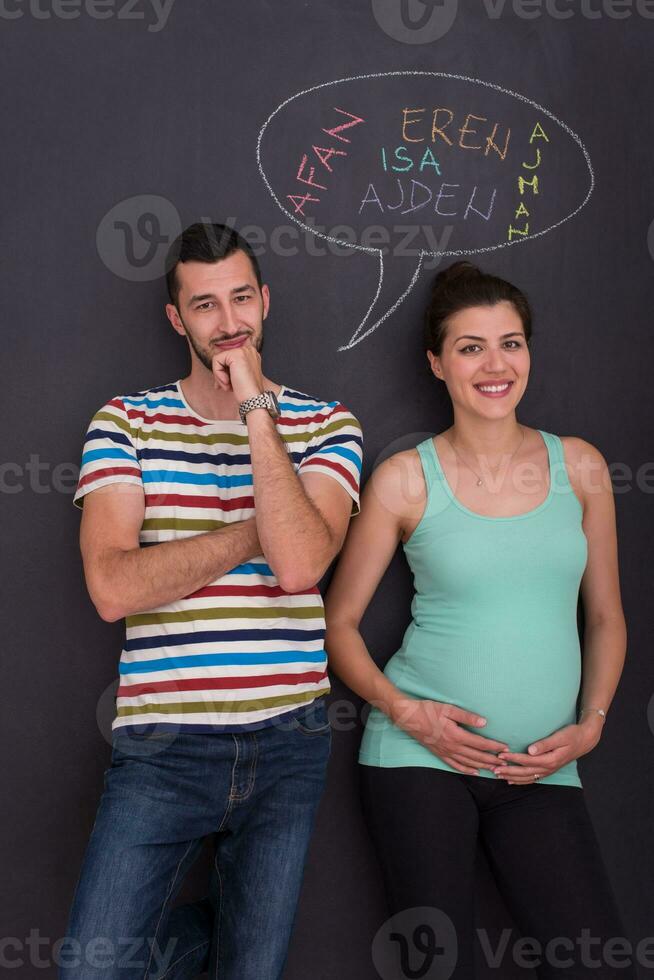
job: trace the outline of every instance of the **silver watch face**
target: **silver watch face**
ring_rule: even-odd
[[[273,419],[281,415],[278,402],[275,394],[272,390],[268,390],[244,401],[239,408],[239,413],[241,417],[241,421],[245,423],[248,410],[255,407],[265,407]]]
[[[273,418],[277,418],[281,414],[278,401],[274,391],[269,390],[265,393],[269,396],[272,403],[272,410],[270,414]]]

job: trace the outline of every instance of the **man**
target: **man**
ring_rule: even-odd
[[[61,978],[192,978],[206,969],[221,980],[276,980],[281,977],[294,918],[309,837],[324,783],[331,738],[324,697],[328,692],[323,604],[317,584],[342,546],[350,516],[358,513],[362,444],[359,421],[338,401],[325,402],[270,379],[262,373],[263,324],[271,298],[249,244],[226,225],[189,226],[172,247],[166,313],[175,330],[189,342],[191,373],[179,381],[110,399],[90,420],[74,504],[83,509],[80,540],[88,592],[101,617],[109,623],[125,617],[126,632],[112,732],[112,761],[75,894],[62,960]],[[185,873],[210,834],[216,847],[208,898],[170,910]]]

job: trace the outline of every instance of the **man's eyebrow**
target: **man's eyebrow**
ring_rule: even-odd
[[[486,340],[486,338],[480,336],[470,335],[461,335],[455,339],[455,343],[462,339],[470,339],[482,341]],[[517,331],[501,335],[500,339],[506,339],[515,336],[524,336],[523,332]]]
[[[215,299],[214,294],[209,293],[205,294],[196,294],[190,297],[189,301],[189,305],[193,304],[193,303],[210,299]]]
[[[197,302],[216,299],[216,295],[212,293],[207,293],[205,294],[196,294],[190,297],[189,301],[189,305]],[[230,290],[230,294],[234,294],[241,293],[246,291],[255,292],[254,287],[248,283],[240,286],[235,287]]]

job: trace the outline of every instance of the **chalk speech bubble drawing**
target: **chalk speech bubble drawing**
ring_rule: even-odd
[[[378,255],[378,285],[373,301],[347,344],[337,349],[347,350],[367,337],[398,308],[418,280],[425,257],[466,256],[527,242],[559,228],[583,208],[593,192],[594,176],[590,157],[579,136],[546,108],[520,94],[486,81],[443,72],[398,71],[355,76],[322,83],[292,95],[272,112],[260,130],[257,143],[257,161],[261,177],[278,207],[288,218],[312,234],[340,246]],[[410,267],[403,270],[409,282],[397,299],[398,288],[384,272],[385,247],[395,257],[411,255]],[[369,326],[374,310],[383,311]],[[328,220],[339,224],[328,229]]]

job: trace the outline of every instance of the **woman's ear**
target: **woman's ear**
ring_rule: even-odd
[[[430,368],[432,372],[439,380],[443,380],[442,368],[440,362],[440,358],[431,351],[427,350],[427,356],[430,364]]]

